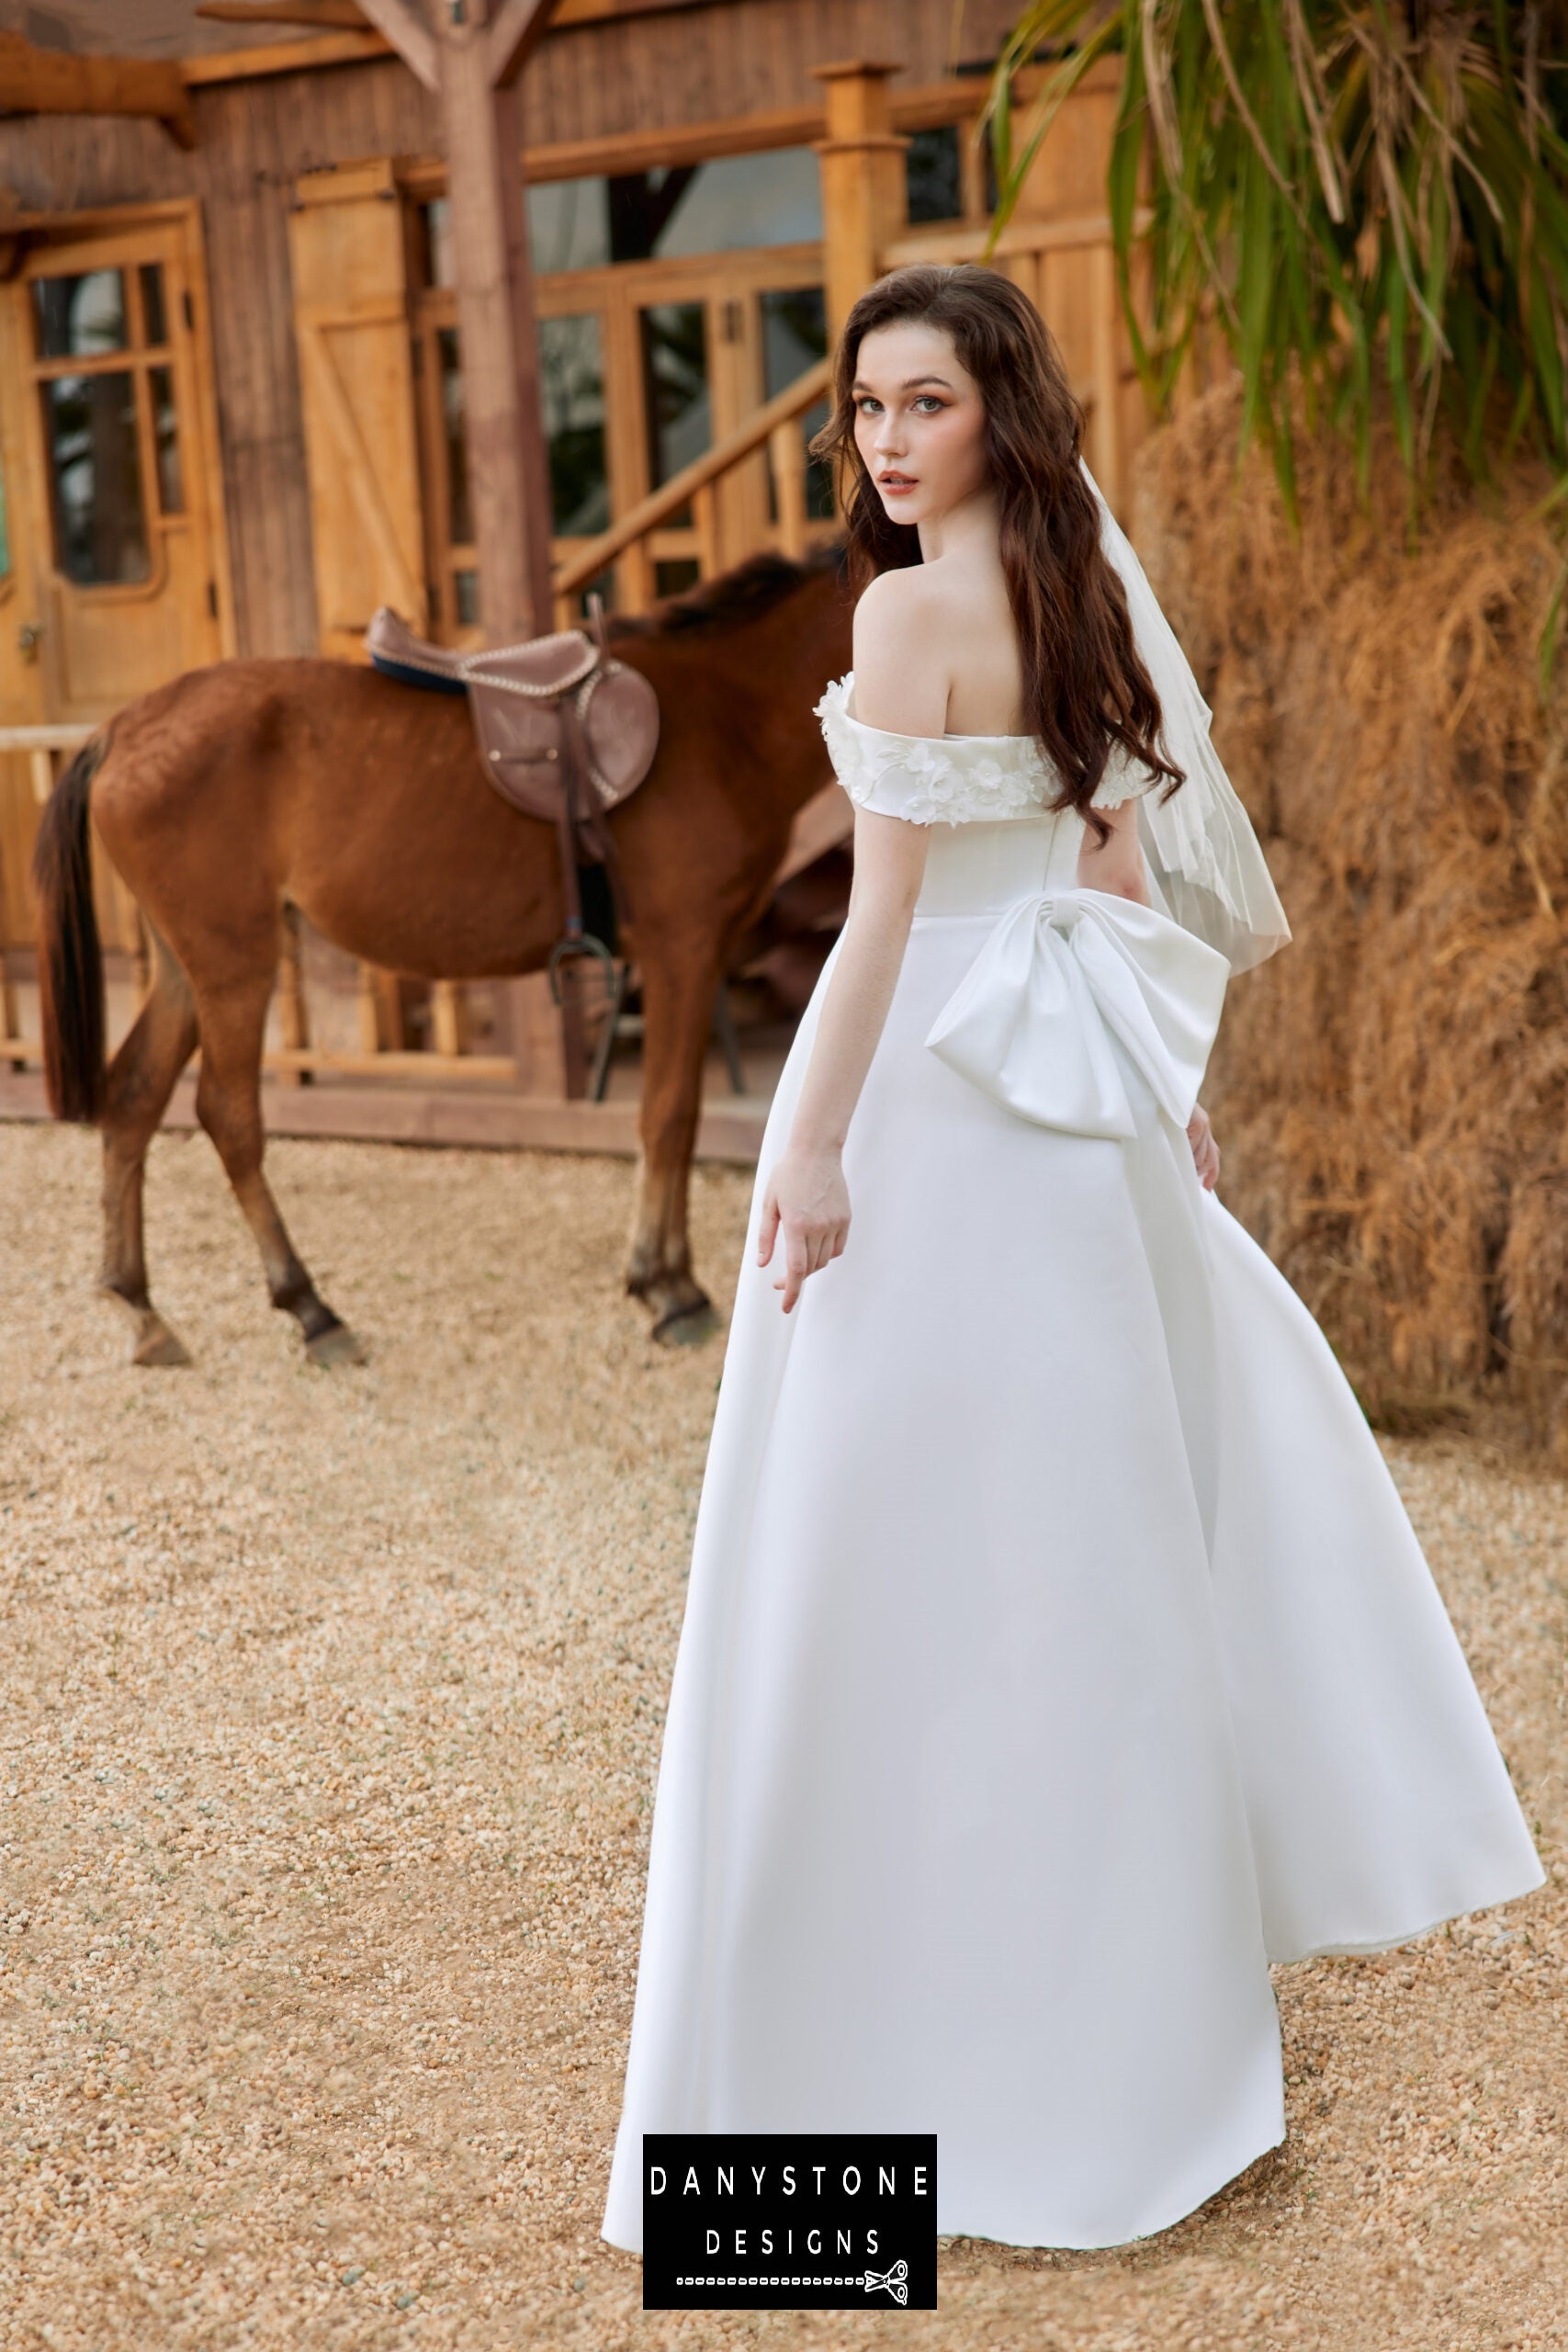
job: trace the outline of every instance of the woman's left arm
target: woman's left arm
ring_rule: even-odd
[[[1115,807],[1096,810],[1111,830],[1104,842],[1097,842],[1094,830],[1086,820],[1077,854],[1077,887],[1093,888],[1122,896],[1147,907],[1151,903],[1137,823],[1137,795],[1133,795]]]

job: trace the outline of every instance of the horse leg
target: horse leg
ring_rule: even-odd
[[[638,1190],[626,1275],[626,1290],[654,1309],[653,1337],[662,1341],[688,1343],[706,1339],[718,1326],[711,1301],[693,1274],[687,1222],[689,1175],[700,1109],[702,1074],[711,1031],[718,967],[716,942],[672,940],[645,945],[641,952],[645,1020]]]
[[[183,1366],[192,1361],[183,1343],[151,1305],[142,1238],[145,1157],[177,1080],[197,1041],[195,1008],[185,975],[156,931],[152,933],[153,966],[150,993],[107,1071],[102,1126],[104,1140],[104,1252],[100,1288],[128,1312],[132,1325],[131,1363],[143,1367]]]
[[[238,984],[197,997],[202,1061],[197,1096],[197,1116],[219,1154],[238,1201],[258,1243],[272,1305],[293,1315],[300,1326],[309,1360],[319,1365],[363,1362],[364,1351],[355,1336],[319,1295],[294,1249],[263,1171],[265,1139],[260,1096],[260,1065],[272,974],[251,974]]]

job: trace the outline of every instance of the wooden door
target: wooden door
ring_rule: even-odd
[[[18,272],[0,291],[0,473],[4,478],[4,548],[0,554],[0,727],[87,728],[173,675],[233,650],[198,225],[192,207],[36,232]],[[0,919],[8,945],[29,944],[35,929],[28,872],[49,764],[24,752],[0,752]],[[128,896],[98,861],[99,913],[108,946],[135,947],[135,917]]]
[[[17,514],[18,537],[32,547],[37,652],[49,719],[95,721],[165,678],[218,658],[226,650],[226,584],[209,383],[199,356],[204,292],[193,217],[86,235],[50,237],[33,248],[10,292],[12,367],[18,376],[26,514]]]
[[[378,605],[389,604],[422,632],[428,625],[404,227],[400,193],[391,164],[383,160],[304,175],[296,184],[289,238],[312,526],[321,653],[364,660],[362,636]]]

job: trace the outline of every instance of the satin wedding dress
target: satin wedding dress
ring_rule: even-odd
[[[847,678],[818,706],[835,769],[854,801],[933,828],[905,960],[842,1155],[853,1220],[844,1254],[810,1278],[790,1317],[755,1253],[761,1185],[784,1147],[837,946],[799,1024],[767,1121],[712,1434],[659,1770],[633,2025],[602,2234],[639,2252],[644,2131],[936,2132],[939,2231],[1029,2245],[1100,2248],[1156,2232],[1186,2215],[1284,2136],[1280,2042],[1269,1962],[1385,1948],[1540,1885],[1545,1876],[1458,1641],[1375,1442],[1321,1330],[1270,1261],[1197,1178],[1185,1130],[1219,1013],[1228,961],[1168,912],[1076,886],[1081,817],[1045,811],[1049,776],[1031,738],[906,739],[857,722]]]

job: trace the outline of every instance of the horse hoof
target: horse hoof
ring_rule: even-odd
[[[653,1324],[651,1337],[664,1345],[695,1345],[707,1341],[718,1329],[718,1318],[710,1302],[705,1298],[695,1303],[671,1307]]]
[[[367,1362],[367,1350],[349,1327],[334,1324],[310,1340],[305,1346],[307,1361],[317,1367],[327,1368],[350,1364],[358,1365]]]
[[[150,1314],[133,1344],[130,1361],[134,1366],[145,1368],[179,1368],[190,1366],[194,1359],[182,1342],[157,1314]]]

